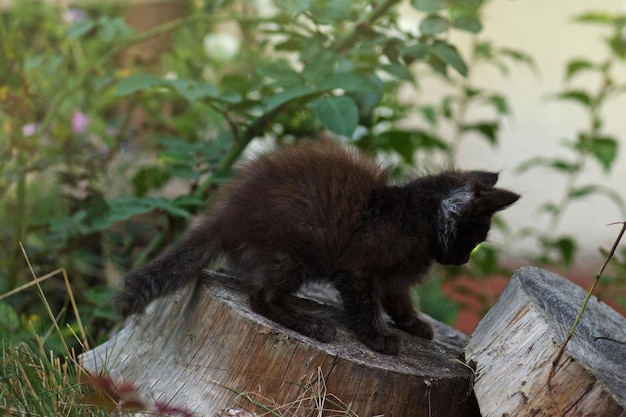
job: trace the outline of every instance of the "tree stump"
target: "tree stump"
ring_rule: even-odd
[[[461,362],[466,336],[449,327],[434,321],[436,341],[428,341],[403,333],[401,354],[397,357],[377,354],[358,342],[345,326],[343,310],[331,305],[324,305],[339,323],[337,341],[324,344],[287,329],[251,311],[247,299],[231,276],[211,272],[204,282],[179,294],[155,301],[142,316],[126,327],[106,343],[82,355],[83,366],[92,373],[107,372],[114,381],[130,382],[136,386],[145,398],[190,410],[201,416],[212,416],[226,408],[236,407],[262,414],[272,410],[283,416],[332,415],[358,416],[465,417],[480,417],[472,389],[472,371]]]
[[[476,364],[477,374],[474,389],[483,417],[524,416],[546,417],[577,416],[591,416],[626,417],[626,319],[596,298],[591,298],[573,337],[568,343],[563,355],[551,374],[552,364],[576,316],[585,296],[585,291],[560,276],[538,268],[528,267],[516,271],[497,303],[477,326],[465,349],[467,361]]]

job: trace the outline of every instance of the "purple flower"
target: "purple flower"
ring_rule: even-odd
[[[81,110],[77,110],[73,113],[71,122],[72,126],[72,130],[74,134],[79,135],[85,133],[90,123],[90,120],[88,116],[80,111]]]
[[[68,8],[63,15],[63,21],[67,24],[72,24],[80,21],[86,18],[87,16],[85,11],[80,9],[74,8]]]
[[[37,134],[39,130],[39,124],[37,123],[28,123],[22,127],[22,133],[24,137],[29,137],[33,136]]]

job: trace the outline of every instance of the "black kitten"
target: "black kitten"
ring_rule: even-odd
[[[293,294],[308,280],[331,281],[341,294],[352,329],[363,343],[376,351],[388,354],[399,354],[399,336],[384,323],[382,311],[386,311],[399,329],[432,340],[433,330],[430,324],[420,318],[412,303],[410,294],[412,286],[419,282],[433,261],[457,265],[466,263],[473,249],[487,238],[493,214],[518,200],[519,194],[494,187],[499,174],[479,171],[446,171],[439,174],[421,177],[401,186],[387,185],[389,173],[370,159],[331,142],[306,143],[284,148],[250,162],[225,189],[204,223],[194,229],[162,255],[126,277],[115,300],[117,310],[122,314],[141,313],[152,300],[170,293],[199,278],[203,268],[220,255],[225,255],[248,292],[252,308],[259,313],[283,325],[324,342],[331,341],[337,333],[334,324]]]

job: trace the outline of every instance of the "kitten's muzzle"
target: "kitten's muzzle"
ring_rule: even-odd
[[[445,259],[441,262],[440,263],[444,265],[449,265],[460,266],[465,264],[469,261],[471,253],[466,254],[468,255],[462,254],[464,255],[459,255]]]

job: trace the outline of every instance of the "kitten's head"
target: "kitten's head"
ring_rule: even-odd
[[[492,216],[497,212],[506,208],[519,199],[519,195],[510,191],[494,187],[498,177],[497,173],[481,171],[456,172],[443,173],[441,178],[447,185],[438,208],[436,238],[434,244],[434,250],[435,260],[442,264],[460,265],[468,262],[471,253],[476,246],[485,240],[490,229]]]

